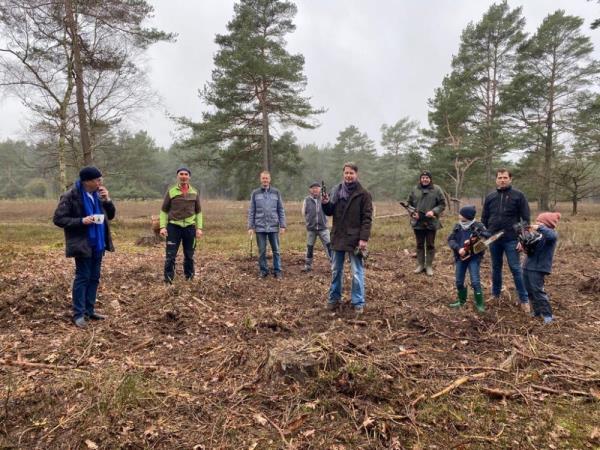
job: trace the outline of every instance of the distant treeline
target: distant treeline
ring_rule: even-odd
[[[340,180],[342,163],[349,160],[358,163],[360,178],[376,199],[401,199],[416,182],[419,171],[426,168],[452,198],[481,197],[494,188],[495,169],[507,167],[515,174],[515,184],[545,211],[558,201],[571,201],[574,215],[581,200],[600,197],[600,62],[594,58],[594,48],[581,17],[568,15],[562,10],[549,12],[532,34],[526,32],[522,7],[512,8],[506,0],[492,4],[478,21],[465,24],[455,55],[448,55],[452,65],[429,100],[428,124],[422,128],[408,117],[399,117],[396,123],[381,125],[381,136],[369,137],[353,124],[340,131],[335,143],[326,145],[300,145],[292,131],[317,127],[325,107],[314,107],[305,93],[304,55],[289,53],[286,37],[295,30],[296,4],[287,0],[238,0],[224,34],[216,34],[212,76],[199,91],[198,107],[204,112],[199,123],[183,117],[174,119],[188,134],[168,149],[158,148],[146,131],[134,134],[120,129],[125,118],[153,105],[152,94],[140,64],[146,48],[158,42],[174,42],[176,35],[143,26],[154,10],[147,1],[108,3],[81,0],[75,10],[62,1],[32,2],[16,0],[0,16],[0,68],[4,89],[11,90],[31,112],[31,143],[6,141],[0,145],[0,198],[57,196],[76,176],[79,167],[94,162],[106,175],[106,182],[115,198],[159,198],[173,180],[177,165],[184,163],[192,169],[192,180],[206,196],[246,200],[257,182],[261,169],[271,170],[273,182],[289,198],[300,199],[311,182],[324,180],[329,187]],[[365,86],[348,86],[353,89],[369,89]]]

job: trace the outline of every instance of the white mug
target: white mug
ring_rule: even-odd
[[[94,214],[93,216],[92,214],[93,220],[93,222],[96,224],[102,224],[104,221],[104,214]]]

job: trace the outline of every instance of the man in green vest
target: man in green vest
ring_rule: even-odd
[[[170,188],[165,195],[159,218],[160,224],[160,235],[166,238],[166,256],[164,270],[164,279],[165,283],[171,284],[175,274],[175,263],[180,243],[183,243],[184,261],[184,275],[187,280],[191,280],[194,276],[194,252],[196,244],[196,240],[202,237],[203,220],[200,201],[199,192],[189,184],[191,172],[187,167],[183,166],[176,170],[178,183]]]

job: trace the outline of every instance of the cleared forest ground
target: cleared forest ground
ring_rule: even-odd
[[[313,274],[303,274],[303,231],[296,205],[288,204],[290,232],[283,240],[284,280],[258,280],[255,258],[250,258],[250,245],[245,235],[243,203],[206,202],[206,241],[201,244],[197,257],[198,276],[191,284],[180,277],[170,288],[161,283],[164,247],[136,247],[132,242],[147,229],[147,217],[159,203],[117,203],[119,220],[115,225],[117,253],[105,257],[98,308],[110,318],[81,332],[70,324],[70,286],[74,264],[63,256],[61,231],[47,225],[54,203],[37,203],[15,208],[16,202],[0,202],[0,448],[139,448],[254,449],[275,448],[318,449],[388,448],[392,449],[503,448],[597,448],[600,444],[600,311],[600,235],[600,212],[590,208],[575,220],[567,218],[559,229],[562,240],[547,287],[558,321],[548,327],[525,316],[515,304],[511,280],[501,302],[489,303],[486,314],[476,314],[470,301],[461,312],[446,307],[454,297],[451,252],[440,251],[434,279],[413,275],[412,238],[404,217],[376,220],[366,272],[368,308],[358,320],[347,306],[336,314],[324,311],[330,271],[319,248]],[[393,204],[378,205],[378,216],[401,213]],[[489,284],[489,261],[486,256],[482,270],[483,282]],[[438,248],[445,247],[445,233],[438,237]],[[444,219],[446,233],[453,219]]]

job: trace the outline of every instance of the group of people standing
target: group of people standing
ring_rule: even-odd
[[[530,223],[529,207],[525,195],[511,186],[512,176],[506,169],[499,169],[496,178],[497,189],[486,197],[480,222],[475,221],[476,211],[474,206],[468,205],[460,209],[459,219],[448,239],[448,244],[455,254],[455,281],[458,299],[449,306],[460,307],[466,303],[467,295],[465,281],[467,270],[470,275],[476,307],[480,312],[485,310],[479,272],[483,252],[467,254],[468,243],[472,243],[475,235],[479,240],[502,231],[502,236],[490,244],[492,267],[492,297],[499,297],[502,290],[503,255],[506,254],[522,307],[529,311],[529,299],[533,304],[532,315],[543,317],[547,324],[553,319],[548,297],[544,289],[544,277],[550,273],[557,237],[555,230],[560,213],[541,213],[532,228],[543,236],[533,253],[527,256],[522,270],[519,252],[523,250],[513,226],[520,221]],[[343,165],[341,182],[328,193],[321,191],[321,183],[312,183],[302,205],[307,234],[306,254],[303,272],[312,271],[316,238],[320,239],[331,264],[332,275],[326,308],[335,312],[342,300],[344,261],[349,259],[352,272],[351,305],[357,315],[362,314],[365,306],[364,266],[373,219],[372,195],[359,183],[359,167],[350,161]],[[65,230],[66,256],[75,258],[75,278],[73,284],[73,321],[78,328],[87,326],[86,320],[104,320],[104,316],[94,310],[104,250],[114,251],[109,223],[115,216],[116,209],[103,182],[102,174],[95,166],[82,168],[74,186],[62,195],[54,215],[54,223]],[[166,192],[160,211],[160,235],[167,239],[163,281],[171,285],[175,274],[175,262],[179,247],[183,245],[185,279],[194,278],[194,251],[197,239],[202,237],[203,220],[199,192],[190,184],[191,172],[186,166],[177,169],[177,183]],[[271,185],[271,173],[264,171],[260,175],[260,187],[251,193],[247,226],[250,237],[255,236],[259,252],[259,277],[264,278],[272,273],[277,280],[283,277],[278,235],[286,231],[286,215],[281,193]],[[441,227],[440,217],[446,207],[445,193],[433,180],[430,171],[423,171],[406,201],[412,210],[410,220],[415,235],[417,264],[415,271],[432,277],[436,234]],[[272,247],[273,267],[271,272],[267,265],[267,243]],[[327,215],[332,217],[331,234],[328,226]]]

